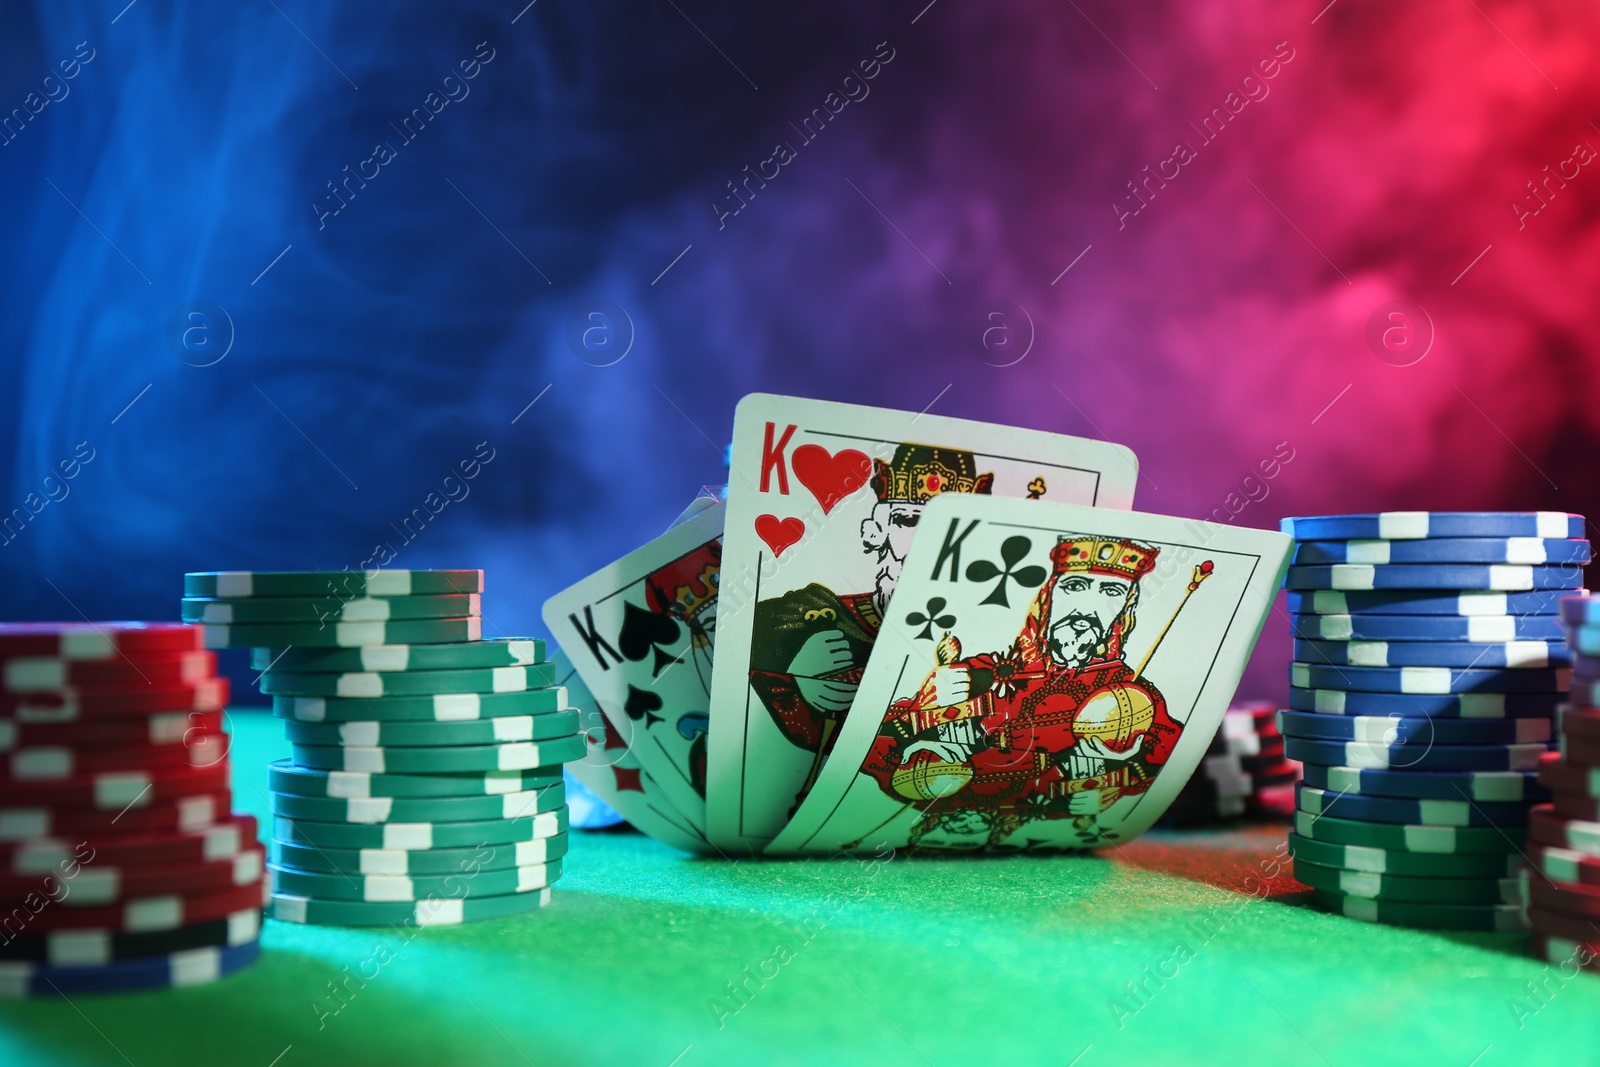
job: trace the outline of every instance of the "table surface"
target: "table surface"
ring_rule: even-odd
[[[207,1063],[294,1067],[316,1064],[547,1065],[960,1064],[1274,1063],[1360,1067],[1382,1064],[1594,1063],[1600,1059],[1600,980],[1532,960],[1522,935],[1434,933],[1368,924],[1311,910],[1288,873],[1282,825],[1258,825],[1233,832],[1157,833],[1101,854],[725,862],[691,859],[632,832],[576,833],[551,907],[527,917],[409,933],[266,923],[260,963],[214,985],[164,992],[0,1002],[0,1064],[139,1066]],[[267,762],[288,754],[279,724],[265,713],[233,711],[235,807],[265,816]]]

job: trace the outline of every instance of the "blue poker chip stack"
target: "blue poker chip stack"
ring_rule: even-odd
[[[1549,795],[1537,772],[1551,745],[1554,718],[1571,685],[1573,657],[1562,621],[1562,600],[1583,594],[1583,567],[1591,560],[1583,516],[1563,513],[1397,513],[1286,518],[1280,527],[1297,541],[1286,582],[1294,643],[1289,705],[1278,717],[1287,757],[1304,764],[1290,839],[1297,874],[1321,907],[1367,921],[1463,930],[1521,930],[1526,928],[1518,873],[1529,832],[1529,809]]]

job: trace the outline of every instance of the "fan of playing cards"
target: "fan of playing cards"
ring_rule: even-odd
[[[1124,841],[1147,829],[1178,793],[1213,738],[1283,577],[1292,540],[1284,534],[1132,512],[1138,461],[1126,446],[951,418],[756,393],[737,405],[726,502],[703,496],[662,536],[545,602],[543,617],[565,653],[559,658],[572,705],[584,710],[590,755],[570,769],[639,829],[683,851],[734,856],[892,848],[993,849],[1089,848]]]

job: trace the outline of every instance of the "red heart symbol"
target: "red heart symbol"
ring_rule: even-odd
[[[772,551],[775,558],[780,556],[784,550],[798,542],[805,530],[805,523],[797,518],[779,519],[771,514],[762,514],[755,519],[755,531]]]
[[[795,448],[790,462],[796,477],[817,499],[826,515],[841,500],[865,485],[872,472],[872,461],[867,455],[857,450],[847,449],[831,455],[823,446],[808,444]]]

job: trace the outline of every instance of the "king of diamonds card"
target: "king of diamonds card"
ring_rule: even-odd
[[[1291,542],[1282,534],[1130,512],[953,495],[931,501],[844,731],[807,800],[768,851],[773,853],[864,848],[1081,848],[1123,841],[1143,831],[1158,817],[1198,763],[1218,726],[1281,581]]]
[[[1124,508],[1131,506],[1138,466],[1129,449],[1105,442],[929,415],[753,393],[742,400],[736,412],[728,494],[717,649],[713,673],[707,792],[711,838],[722,847],[758,848],[777,834],[823,768],[843,726],[926,506],[944,494],[1025,498]]]

